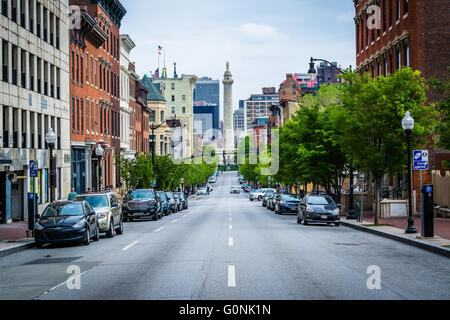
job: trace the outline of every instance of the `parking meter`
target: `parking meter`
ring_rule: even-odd
[[[422,236],[427,237],[434,237],[434,219],[433,196],[433,185],[424,185],[421,191],[423,199],[423,204],[422,213],[423,217]]]
[[[38,195],[34,193],[28,193],[28,230],[33,231],[34,231],[35,222],[37,213],[37,205]]]

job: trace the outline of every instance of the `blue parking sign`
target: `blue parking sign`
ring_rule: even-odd
[[[413,170],[429,170],[429,160],[428,151],[426,150],[415,150],[413,153]]]
[[[37,178],[38,176],[38,164],[37,160],[30,160],[29,167],[30,173],[30,177],[33,178]]]

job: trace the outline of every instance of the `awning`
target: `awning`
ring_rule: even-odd
[[[0,164],[12,164],[12,160],[7,157],[4,155],[0,153]]]

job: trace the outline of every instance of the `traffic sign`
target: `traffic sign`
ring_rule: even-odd
[[[413,170],[429,170],[429,162],[428,151],[426,150],[415,150],[413,153],[414,158],[413,159]]]
[[[38,176],[38,164],[37,160],[30,160],[29,168],[30,172],[30,177],[33,178],[37,178]]]

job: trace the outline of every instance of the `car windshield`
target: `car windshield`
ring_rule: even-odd
[[[312,196],[308,197],[307,203],[313,205],[324,205],[335,204],[335,203],[332,198],[331,198],[328,196]]]
[[[73,216],[84,216],[83,204],[81,203],[69,203],[67,204],[53,204],[48,206],[44,211],[42,215],[42,217],[47,217],[45,218],[52,217]]]
[[[163,200],[167,199],[166,198],[166,196],[164,192],[158,192],[159,197]]]
[[[99,208],[108,207],[108,200],[107,196],[103,195],[94,195],[90,196],[78,196],[74,199],[77,201],[84,200],[88,202],[93,208]]]
[[[151,191],[144,190],[140,191],[133,191],[131,194],[132,199],[153,199],[154,197],[154,193]]]
[[[288,201],[299,201],[300,199],[301,198],[297,195],[282,195],[281,200]]]
[[[172,199],[173,197],[174,196],[170,193],[166,193],[166,195],[168,199]]]

